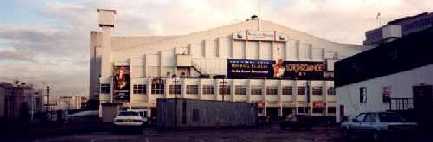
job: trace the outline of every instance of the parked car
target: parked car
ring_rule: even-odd
[[[129,109],[125,111],[131,111],[136,112],[141,116],[142,116],[144,121],[142,122],[144,122],[143,125],[145,126],[149,126],[150,124],[150,120],[149,115],[150,115],[149,111],[151,110],[148,109]]]
[[[146,122],[147,124],[148,119],[146,117],[142,117],[140,114],[140,113],[133,111],[122,111],[114,118],[114,122],[113,122],[116,127],[136,128],[141,128]]]
[[[87,110],[85,111],[77,112],[69,115],[65,115],[65,122],[67,123],[71,123],[88,124],[93,124],[99,120],[98,113],[98,111],[96,110]]]
[[[351,139],[351,136],[366,136],[373,139],[375,141],[380,141],[398,137],[403,136],[409,136],[414,133],[418,124],[414,122],[406,122],[402,116],[397,113],[387,112],[369,112],[367,113],[362,113],[350,120],[352,121],[343,122],[341,125],[344,134],[346,138]]]
[[[280,123],[280,129],[288,129],[286,128],[295,129],[302,129],[309,130],[312,128],[313,124],[311,117],[312,116],[302,115],[297,115],[292,114],[285,116],[283,120]]]
[[[98,130],[100,127],[101,122],[99,118],[99,114],[97,110],[85,110],[87,111],[82,111],[74,113],[69,115],[65,115],[65,128],[66,126],[68,130],[73,131],[82,131],[80,132],[87,131]]]

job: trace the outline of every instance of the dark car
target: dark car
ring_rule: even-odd
[[[94,110],[87,110],[85,111],[77,112],[73,114],[67,115],[65,117],[65,121],[68,123],[79,123],[90,122],[98,120],[98,111]]]
[[[292,115],[287,115],[280,123],[280,128],[283,129],[289,129],[287,128],[294,129],[302,129],[309,130],[312,128],[313,124],[313,122],[311,116],[303,115],[298,115],[290,114]]]

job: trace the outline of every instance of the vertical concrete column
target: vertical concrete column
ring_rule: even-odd
[[[236,42],[232,39],[228,41],[230,41],[230,47],[226,47],[229,48],[230,53],[228,53],[228,57],[233,58],[234,56],[234,42]]]
[[[202,89],[202,80],[203,79],[199,78],[198,85],[198,95],[200,100],[202,100],[203,96]]]
[[[219,79],[213,79],[214,81],[214,87],[215,91],[214,89],[215,94],[214,97],[215,95],[215,100],[220,100],[220,92],[219,88],[220,82],[219,84]]]
[[[262,99],[265,103],[264,107],[264,111],[265,117],[267,115],[267,111],[266,110],[268,102],[267,103],[266,96],[266,89],[267,83],[266,79],[264,79],[262,85],[263,85],[262,90]]]
[[[246,87],[247,88],[246,92],[247,91],[246,93],[247,97],[247,102],[252,103],[251,94],[251,80],[248,80]]]
[[[279,107],[280,107],[279,111],[280,109],[279,113],[279,116],[282,116],[283,114],[283,110],[282,112],[283,107],[282,94],[282,80],[279,80],[279,84],[277,90],[278,88],[277,92],[279,103]]]
[[[298,82],[297,80],[293,80],[292,83],[292,99],[294,104],[295,110],[295,114],[299,113],[298,112],[297,110],[298,106],[297,98],[298,92],[297,93]]]
[[[301,51],[300,47],[301,49],[300,42],[299,40],[296,40],[295,44],[296,52],[296,59],[299,60],[300,60],[300,49]]]
[[[106,29],[108,30],[104,31],[102,31],[102,36],[101,41],[102,39],[101,45],[102,49],[101,71],[101,80],[99,80],[103,83],[107,83],[110,82],[112,75],[113,64],[111,56],[111,30]]]
[[[206,49],[208,42],[206,40],[202,40],[201,43],[201,51],[200,49],[201,53],[201,57],[205,58],[207,56],[206,53]]]
[[[227,79],[227,85],[229,85],[230,89],[230,98],[231,102],[234,102],[235,100],[235,89],[234,80],[230,79]]]
[[[246,59],[247,57],[248,42],[248,40],[244,40],[246,41],[242,41],[244,45],[243,48],[245,49],[242,49],[243,53],[242,52],[243,56],[242,54],[243,59]]]
[[[180,80],[181,86],[181,98],[186,98],[186,79],[185,78],[181,78],[181,82]]]
[[[162,62],[163,58],[162,55],[162,51],[158,51],[158,62],[157,60],[159,67],[159,72],[158,70],[159,74],[158,76],[161,76],[159,77],[164,76],[165,76],[165,71],[163,74],[163,67]]]
[[[146,87],[147,102],[146,102],[150,108],[151,104],[150,105],[152,97],[151,92],[152,78],[148,77],[150,78],[146,78],[147,84],[146,85],[147,89]]]
[[[148,77],[148,66],[147,59],[147,55],[145,55],[147,54],[143,55],[143,61],[144,59],[143,64],[143,75],[144,77]]]
[[[101,59],[102,53],[101,49],[102,45],[102,33],[93,31],[90,34],[90,81],[89,79],[90,87],[89,89],[90,99],[95,99],[100,95],[97,93],[101,92],[99,90],[98,83],[100,86],[101,64]]]
[[[306,86],[308,92],[306,92],[306,95],[309,95],[309,98],[306,98],[310,100],[309,103],[307,99],[306,101],[309,108],[309,112],[311,115],[312,111],[312,99],[313,101],[312,96],[313,98],[312,93],[312,86],[313,88],[311,81],[307,80],[309,81],[306,81],[306,85],[308,85],[308,87]]]
[[[171,84],[171,79],[167,78],[166,78],[164,82],[164,91],[163,98],[169,98],[169,87]]]
[[[257,42],[257,47],[258,45],[257,52],[257,59],[260,59],[258,60],[263,59],[262,56],[261,50],[262,46],[261,41],[251,41],[253,42]]]

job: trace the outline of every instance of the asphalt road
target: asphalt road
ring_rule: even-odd
[[[277,127],[273,127],[271,128],[239,129],[211,129],[191,130],[169,131],[158,131],[150,129],[144,130],[141,135],[137,133],[135,134],[117,133],[106,131],[108,132],[101,132],[86,134],[73,135],[61,136],[38,139],[34,140],[34,142],[337,142],[342,141],[342,134],[335,128],[325,128],[327,127],[314,128],[311,130],[281,130]]]

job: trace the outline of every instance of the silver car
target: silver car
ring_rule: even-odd
[[[412,122],[408,122],[402,117],[398,113],[386,112],[371,112],[367,113],[362,113],[357,116],[350,121],[341,123],[341,126],[346,137],[347,138],[351,139],[352,136],[367,136],[373,138],[373,140],[378,141],[386,140],[391,138],[395,138],[395,136],[410,136],[416,129],[418,123]]]

